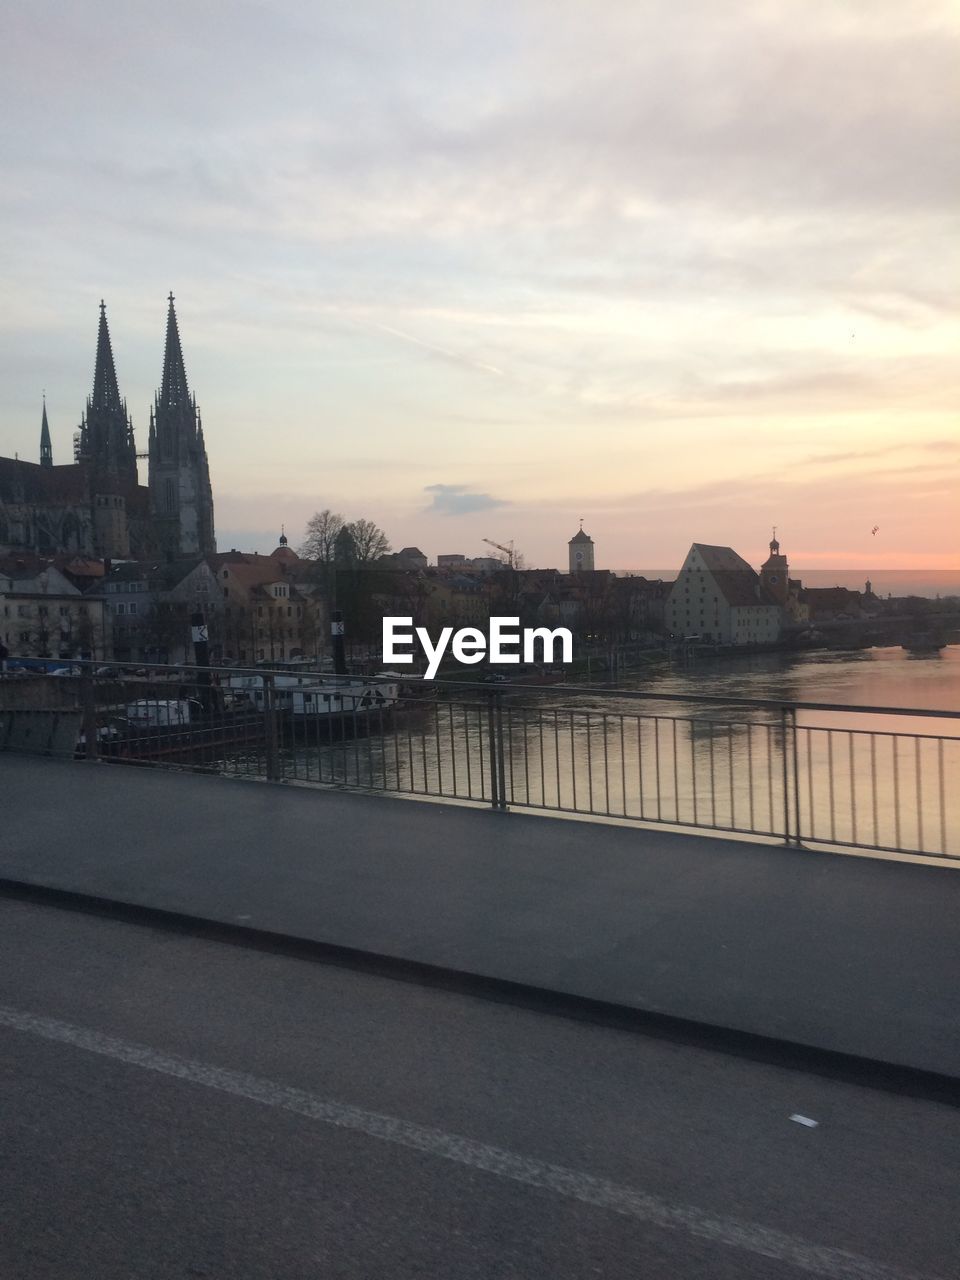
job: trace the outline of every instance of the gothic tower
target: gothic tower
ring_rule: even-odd
[[[136,486],[137,480],[136,452],[132,425],[125,402],[120,396],[105,311],[105,302],[101,302],[93,391],[87,402],[79,433],[78,460],[88,464],[95,481],[117,480]]]
[[[48,468],[53,466],[53,460],[51,439],[49,429],[45,399],[44,395],[43,402],[40,449],[40,465]]]
[[[161,384],[150,417],[149,440],[149,488],[151,520],[160,552],[171,560],[180,556],[215,553],[213,500],[201,421],[194,396],[189,392],[172,292],[169,297],[165,351]]]
[[[776,537],[776,528],[769,545],[770,555],[761,567],[760,576],[762,584],[770,595],[781,605],[786,604],[789,591],[788,575],[789,571],[787,557],[780,553],[780,545]]]
[[[86,466],[93,517],[94,554],[102,557],[127,558],[131,553],[128,519],[127,499],[136,489],[138,482],[136,451],[132,425],[125,402],[120,395],[105,311],[105,303],[101,300],[93,389],[81,421],[76,448],[76,460]]]

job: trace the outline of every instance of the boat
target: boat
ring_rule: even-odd
[[[924,633],[919,633],[905,640],[901,647],[907,652],[920,655],[937,653],[946,647],[946,640],[942,640],[932,635]]]
[[[267,705],[272,705],[297,737],[344,737],[361,736],[382,723],[385,715],[392,713],[400,703],[404,690],[397,673],[382,673],[371,677],[344,675],[274,676],[269,690],[261,676],[249,675],[230,678],[229,689],[234,698],[262,712]]]
[[[266,734],[263,714],[252,709],[231,705],[212,689],[206,706],[200,698],[146,697],[123,704],[97,708],[97,735],[98,753],[102,758],[122,761],[157,761],[184,763],[212,760],[228,752],[262,747]],[[77,744],[77,756],[86,756],[86,735],[81,731]]]

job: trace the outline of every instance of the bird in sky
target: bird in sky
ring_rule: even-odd
[[[879,530],[879,526],[874,526],[871,531],[873,536],[875,536]]]

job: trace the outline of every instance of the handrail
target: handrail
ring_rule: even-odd
[[[960,860],[960,710],[892,707],[574,685],[530,685],[505,681],[430,681],[400,674],[346,677],[286,668],[141,663],[132,677],[116,666],[88,659],[70,663],[75,679],[10,677],[2,682],[14,706],[0,711],[0,749],[66,753],[84,759],[195,768],[228,774],[480,802],[495,808],[570,813],[779,838],[793,847],[812,842]],[[228,696],[230,677],[256,677],[256,698]],[[126,719],[124,699],[158,703],[154,717]],[[320,688],[332,696],[301,698]],[[381,694],[370,686],[394,684]]]

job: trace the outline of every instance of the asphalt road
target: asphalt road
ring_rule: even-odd
[[[0,1275],[13,1279],[216,1277],[232,1280],[513,1277],[711,1278],[820,1276],[861,1280],[960,1276],[960,1114],[956,1110],[695,1049],[370,976],[24,903],[0,901]]]

